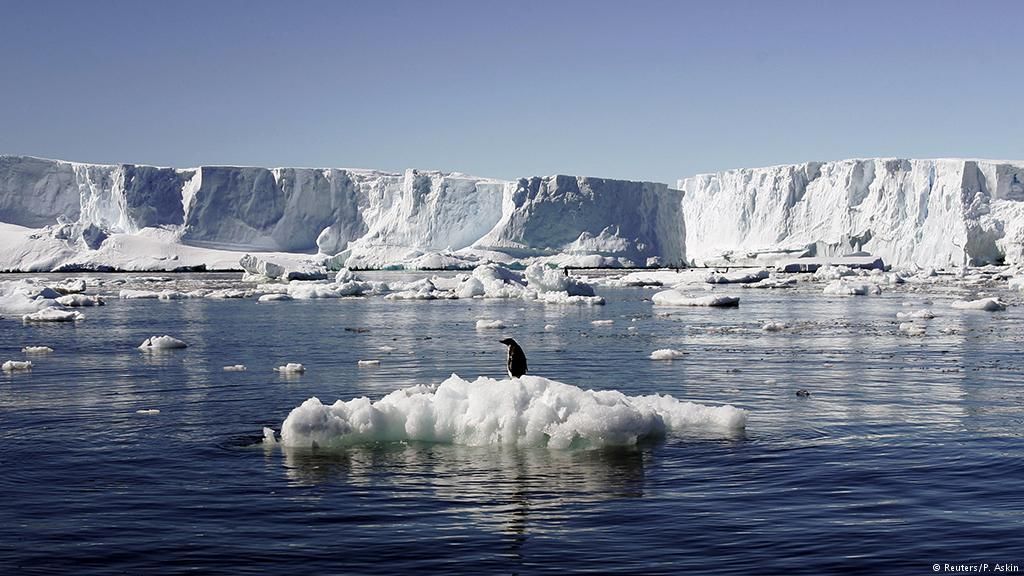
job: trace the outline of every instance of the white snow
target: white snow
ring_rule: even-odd
[[[33,365],[31,361],[16,361],[12,360],[10,361],[5,361],[0,368],[4,372],[28,371],[31,370]]]
[[[655,305],[668,306],[693,306],[716,307],[738,307],[740,299],[738,297],[722,295],[711,295],[699,297],[691,297],[673,289],[658,292],[652,296],[652,300]]]
[[[665,348],[667,349],[660,349],[653,351],[650,355],[650,359],[655,360],[673,360],[684,356],[685,352],[678,350]]]
[[[697,431],[730,434],[746,427],[747,412],[729,405],[715,407],[686,402],[664,395],[629,396],[617,391],[593,391],[536,376],[499,380],[481,377],[471,383],[454,374],[438,385],[419,385],[397,390],[376,401],[363,397],[326,405],[314,396],[292,410],[281,426],[281,444],[290,447],[339,447],[364,443],[403,441],[427,441],[479,446],[490,445],[545,446],[555,449],[590,448],[612,445],[632,445],[644,439]]]
[[[1007,304],[996,297],[987,297],[969,301],[956,301],[951,304],[951,307],[957,309],[972,310],[995,311],[1001,311],[1007,309]]]
[[[187,348],[187,344],[179,339],[167,335],[162,336],[153,336],[146,339],[137,349],[145,351],[177,349]]]

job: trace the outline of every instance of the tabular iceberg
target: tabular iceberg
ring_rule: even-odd
[[[689,257],[698,262],[717,261],[723,254],[737,260],[753,254],[789,251],[808,255],[833,256],[862,250],[883,258],[886,263],[941,267],[1000,262],[1017,263],[1024,261],[1024,163],[955,159],[923,160],[887,159],[859,159],[728,171],[682,179],[678,185],[684,192],[683,211],[687,232],[685,246]]]
[[[28,157],[0,156],[0,223],[7,248],[0,256],[0,269],[40,270],[86,268],[173,269],[239,258],[224,256],[223,251],[271,251],[331,256],[333,264],[369,268],[415,263],[427,267],[472,266],[484,257],[500,261],[539,256],[566,257],[568,263],[596,263],[602,265],[644,265],[650,257],[681,263],[685,257],[680,193],[661,184],[563,176],[504,181],[443,172],[410,170],[398,174],[370,170],[207,166],[179,169],[129,165],[92,165]],[[168,245],[191,248],[169,251]]]

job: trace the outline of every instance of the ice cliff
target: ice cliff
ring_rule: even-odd
[[[685,245],[688,257],[697,262],[743,261],[756,254],[791,251],[796,254],[826,256],[862,251],[881,257],[888,263],[943,267],[1002,262],[1024,263],[1024,163],[955,159],[923,160],[889,159],[859,159],[735,170],[680,179],[679,188],[684,191],[683,212],[687,232]]]
[[[735,170],[680,179],[677,191],[664,184],[566,176],[498,180],[436,171],[381,172],[372,170],[206,166],[184,169],[130,165],[95,165],[17,156],[0,156],[0,270],[70,270],[83,268],[174,269],[198,265],[238,268],[239,250],[314,255],[336,267],[375,268],[393,266],[421,268],[469,267],[487,260],[506,262],[540,259],[571,266],[640,266],[655,264],[773,263],[782,257],[843,255],[862,250],[883,258],[887,264],[944,267],[1002,262],[1024,264],[1024,163],[953,159],[932,160],[864,159]]]
[[[563,176],[504,181],[443,172],[408,170],[403,173],[341,169],[230,167],[208,166],[180,169],[130,165],[94,165],[18,156],[0,156],[0,222],[29,229],[47,229],[31,238],[48,243],[45,250],[35,250],[21,237],[17,249],[0,256],[0,269],[45,269],[83,260],[80,252],[112,250],[104,243],[109,236],[124,245],[132,235],[203,249],[303,253],[331,256],[336,265],[379,267],[418,261],[424,266],[472,263],[483,258],[505,260],[537,256],[596,257],[601,264],[644,265],[651,258],[684,259],[681,194],[661,184]],[[103,260],[93,253],[90,262]]]

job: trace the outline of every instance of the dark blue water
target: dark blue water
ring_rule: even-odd
[[[895,288],[878,297],[830,298],[815,290],[743,291],[739,310],[654,310],[644,289],[600,289],[609,305],[590,308],[497,301],[392,302],[378,298],[257,304],[254,300],[123,301],[113,298],[75,325],[27,326],[9,316],[0,321],[0,360],[23,359],[23,345],[50,345],[55,353],[35,358],[32,372],[0,375],[0,574],[493,573],[646,573],[818,574],[845,571],[880,574],[929,574],[933,564],[1008,563],[1024,566],[1024,443],[1024,368],[1021,306],[998,313],[951,310],[948,301],[971,291],[955,289]],[[585,388],[620,390],[628,394],[659,392],[708,404],[730,403],[751,411],[745,434],[674,436],[638,447],[580,451],[395,443],[319,452],[262,447],[261,427],[278,428],[290,410],[314,394],[326,402],[363,395],[375,398],[411,384],[440,382],[449,375],[503,377],[504,353],[498,334],[516,336],[529,354],[531,372]],[[937,315],[922,338],[901,335],[894,314],[923,308],[926,299]],[[150,356],[135,349],[146,337],[167,333],[190,343],[189,349]],[[689,353],[675,362],[651,362],[649,352],[669,346]],[[302,362],[307,373],[284,379],[271,369],[287,362]],[[479,318],[503,319],[509,330],[476,330]],[[768,320],[788,323],[781,333],[760,330]],[[223,365],[247,364],[246,372],[222,372]],[[381,359],[379,367],[358,367],[359,359]],[[596,319],[613,319],[612,326],[593,326]]]

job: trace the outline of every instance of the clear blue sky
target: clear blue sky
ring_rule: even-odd
[[[23,154],[90,162],[133,162],[183,167],[204,164],[444,169],[502,178],[562,173],[674,182],[677,178],[721,169],[867,156],[1024,158],[1024,1],[569,1],[266,1],[254,0],[154,1],[0,0],[0,154]]]

